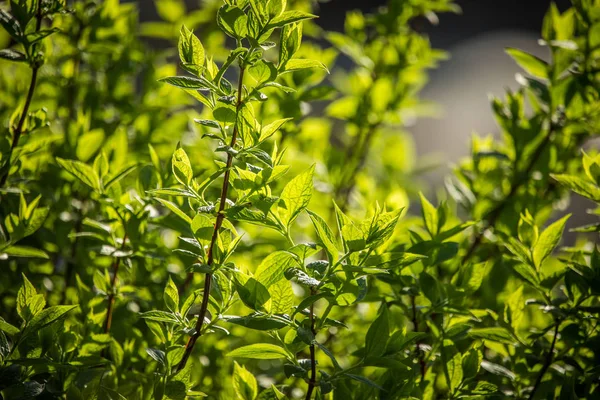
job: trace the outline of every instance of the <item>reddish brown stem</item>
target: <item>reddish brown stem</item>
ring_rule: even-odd
[[[205,279],[203,296],[200,310],[198,318],[196,322],[194,334],[190,337],[186,345],[183,356],[176,369],[178,371],[182,370],[186,365],[189,358],[198,339],[202,334],[202,329],[207,312],[210,294],[212,274],[207,272]],[[213,250],[217,240],[219,231],[225,217],[224,211],[226,206],[227,196],[229,187],[230,173],[233,162],[233,153],[228,153],[227,158],[226,169],[224,175],[224,179],[221,191],[219,207],[209,247],[207,253],[207,265],[212,267],[214,260],[214,255]],[[240,73],[236,109],[236,115],[238,114],[242,105],[242,95],[243,87],[244,67],[240,67]],[[233,131],[230,146],[233,149],[236,143],[238,134],[237,123],[235,123]],[[193,274],[189,273],[184,284],[182,291],[184,292],[192,280]]]
[[[113,275],[111,279],[110,286],[110,292],[108,298],[107,314],[104,325],[104,333],[109,333],[111,328],[112,323],[112,319],[115,301],[115,297],[117,278],[120,265],[121,257],[115,257],[112,266]],[[125,233],[123,240],[120,250],[124,251],[127,239],[127,235]]]

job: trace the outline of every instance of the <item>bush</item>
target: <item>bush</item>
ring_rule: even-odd
[[[223,399],[586,398],[600,398],[600,336],[597,331],[600,308],[600,253],[594,244],[600,223],[572,229],[582,235],[572,247],[559,246],[569,216],[560,216],[571,191],[600,204],[600,153],[580,150],[600,129],[600,3],[596,0],[573,0],[573,8],[561,14],[552,4],[543,22],[542,43],[549,50],[549,63],[514,48],[506,51],[523,69],[519,89],[491,102],[503,137],[473,138],[472,155],[458,165],[434,204],[419,192],[421,180],[410,137],[404,130],[406,118],[428,112],[418,96],[430,69],[446,56],[411,27],[413,20],[459,10],[451,0],[392,0],[375,14],[348,13],[344,33],[324,33],[312,21],[318,11],[309,0],[208,0],[200,11],[188,12],[179,0],[155,0],[162,21],[138,25],[136,6],[117,1],[14,0],[0,9],[3,37],[0,110],[6,133],[0,139],[0,269],[0,399],[180,399],[206,397]],[[151,51],[145,37],[169,41],[169,51]],[[338,52],[354,64],[348,72],[334,65]]]

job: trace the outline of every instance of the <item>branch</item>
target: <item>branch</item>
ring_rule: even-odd
[[[377,129],[380,123],[370,125],[363,139],[360,135],[357,135],[356,139],[350,147],[350,159],[352,160],[356,154],[360,154],[358,160],[353,164],[347,177],[346,175],[342,175],[342,181],[336,190],[335,197],[339,202],[340,210],[346,211],[348,204],[349,197],[356,184],[356,177],[363,167],[366,161],[369,150],[370,144]]]
[[[104,325],[104,333],[109,333],[112,323],[112,317],[114,308],[115,300],[115,289],[117,281],[117,277],[120,265],[121,257],[115,257],[112,267],[113,274],[110,285],[110,293],[108,299],[107,313]],[[127,239],[127,234],[124,234],[123,241],[120,250],[124,251]]]
[[[462,259],[462,264],[465,264],[474,254],[483,241],[483,237],[488,229],[494,227],[498,219],[504,210],[522,186],[529,180],[529,176],[538,160],[544,152],[546,148],[551,141],[551,137],[556,127],[551,126],[547,134],[539,144],[531,158],[529,163],[523,172],[517,176],[517,178],[511,185],[511,189],[508,195],[482,219],[486,222],[487,226],[477,234],[475,238],[464,257]]]
[[[311,331],[313,335],[313,343],[310,344],[309,348],[310,352],[311,370],[311,375],[308,382],[308,389],[306,395],[305,400],[310,400],[312,396],[313,391],[316,385],[316,375],[317,373],[316,368],[316,364],[315,349],[314,340],[316,340],[316,333],[314,315],[314,301],[310,307],[310,312],[309,317],[310,319]],[[315,295],[315,290],[311,288],[311,295]]]
[[[426,369],[426,364],[424,360],[422,351],[421,350],[421,344],[419,339],[416,343],[416,348],[418,355],[420,367],[421,379],[422,381],[425,377]],[[416,303],[416,296],[412,295],[411,298],[411,302],[412,310],[413,314],[412,321],[414,328],[414,332],[419,332],[419,328],[418,321]]]
[[[538,389],[545,374],[552,363],[554,351],[557,339],[560,324],[557,320],[554,332],[553,339],[548,353],[547,353],[545,361],[539,374],[537,378],[533,388],[528,398],[529,400],[533,399],[535,394]]]
[[[185,367],[197,340],[202,334],[202,329],[207,312],[210,294],[212,277],[212,273],[207,273],[205,278],[203,296],[200,310],[198,318],[196,322],[195,333],[188,339],[183,356],[175,371],[180,371]],[[223,184],[221,191],[219,208],[207,254],[207,264],[209,267],[213,265],[214,259],[213,249],[217,242],[218,234],[223,222],[225,216],[224,212],[228,193],[230,172],[233,164],[233,154],[228,152]],[[238,87],[238,92],[236,108],[236,122],[233,129],[230,147],[234,149],[237,139],[238,132],[237,123],[237,119],[242,103],[243,80],[245,68],[241,65]],[[193,273],[189,273],[183,286],[183,291],[185,291],[193,279]]]
[[[23,109],[13,135],[12,140],[11,147],[8,154],[7,163],[5,170],[0,178],[0,188],[4,187],[10,173],[12,156],[15,149],[18,146],[20,138],[23,132],[24,123],[25,123],[35,90],[38,71],[41,65],[35,60],[31,60],[32,64],[32,74],[26,99]],[[40,31],[42,20],[41,8],[42,0],[38,0],[36,18],[36,32]]]

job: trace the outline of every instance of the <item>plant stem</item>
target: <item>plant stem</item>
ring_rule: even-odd
[[[311,331],[314,337],[312,342],[309,347],[310,354],[311,370],[311,374],[308,383],[308,389],[306,395],[305,400],[310,400],[315,386],[316,386],[316,368],[315,347],[314,342],[316,339],[316,334],[314,314],[314,301],[310,307],[310,312],[309,316],[310,320]],[[317,292],[313,289],[311,289],[311,295],[313,295]]]
[[[115,257],[112,267],[113,274],[110,285],[110,293],[108,299],[107,313],[104,325],[104,333],[109,333],[111,328],[112,322],[112,317],[114,308],[115,300],[115,291],[117,280],[118,273],[120,265],[121,257]],[[127,233],[123,237],[123,241],[120,250],[124,251],[127,239]]]
[[[550,348],[548,352],[544,363],[537,378],[533,388],[528,398],[529,400],[533,399],[535,394],[538,389],[545,374],[552,363],[554,351],[557,339],[560,324],[557,320],[555,327],[553,337]]]
[[[40,65],[37,61],[31,60],[32,64],[31,69],[32,69],[32,73],[26,100],[21,114],[13,135],[12,140],[11,147],[8,154],[7,163],[5,170],[0,178],[0,188],[4,187],[10,173],[12,155],[16,147],[18,146],[20,138],[22,134],[25,121],[27,117],[34,93],[36,85],[38,72]],[[38,0],[36,18],[36,32],[40,31],[42,20],[42,0]]]
[[[462,260],[462,264],[467,263],[474,254],[483,241],[483,237],[487,229],[494,227],[498,219],[506,207],[510,202],[524,183],[526,183],[535,165],[543,153],[550,142],[554,129],[552,125],[547,134],[537,147],[528,164],[523,172],[517,176],[517,178],[511,185],[510,193],[483,218],[487,226],[477,234],[474,240]]]
[[[62,294],[62,299],[60,304],[65,304],[66,300],[67,290],[71,284],[72,278],[76,264],[75,262],[78,240],[78,236],[75,236],[72,243],[70,251],[70,259],[67,260],[67,264],[64,276],[64,286]],[[78,219],[75,226],[75,232],[76,234],[80,232],[82,227],[83,218],[78,214]]]
[[[416,348],[418,355],[419,360],[421,377],[421,381],[424,380],[426,371],[426,366],[421,349],[421,344],[419,339],[416,343]],[[414,328],[414,332],[419,332],[419,328],[417,312],[416,303],[416,296],[412,295],[411,298],[411,304],[412,308],[413,316],[412,320]]]
[[[219,232],[225,217],[224,213],[229,186],[229,179],[233,161],[233,154],[228,152],[223,184],[221,191],[219,208],[216,219],[209,247],[207,253],[207,264],[209,267],[213,265],[214,259],[213,249],[216,244]],[[195,332],[189,339],[185,348],[184,354],[176,369],[178,371],[182,370],[187,363],[196,342],[202,334],[202,329],[207,312],[210,294],[212,277],[212,273],[207,273],[205,278],[203,296],[199,314],[195,328]],[[243,79],[245,68],[240,65],[240,74],[239,78],[236,111],[236,121],[242,104]],[[237,120],[233,129],[230,147],[233,149],[236,143],[238,134]],[[189,273],[183,286],[183,291],[185,291],[193,279],[193,273]]]
[[[348,206],[349,197],[356,184],[356,177],[363,167],[366,161],[369,150],[370,144],[380,123],[369,125],[364,137],[361,135],[357,135],[356,139],[350,147],[350,158],[352,162],[349,174],[342,175],[342,180],[336,190],[335,197],[340,202],[339,206],[342,211],[346,211]],[[354,161],[355,155],[358,155],[358,160]]]

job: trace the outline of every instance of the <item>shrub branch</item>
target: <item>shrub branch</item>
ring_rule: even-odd
[[[229,179],[233,161],[233,154],[228,152],[223,184],[221,191],[219,207],[210,243],[207,254],[207,264],[209,267],[213,265],[214,259],[213,249],[217,242],[218,234],[223,222],[225,216],[224,212],[229,188]],[[201,331],[206,317],[208,307],[212,278],[212,273],[206,273],[202,302],[195,328],[195,332],[189,339],[186,345],[183,357],[175,370],[179,371],[184,368],[191,354],[197,340],[202,335]],[[238,137],[237,119],[242,103],[243,79],[245,70],[244,66],[240,66],[240,74],[239,78],[236,111],[236,120],[231,138],[230,147],[234,148]],[[193,273],[189,273],[183,286],[183,292],[188,287],[193,278]]]
[[[309,347],[310,354],[311,370],[311,374],[308,383],[308,389],[306,395],[305,400],[310,400],[312,396],[313,391],[316,385],[316,374],[317,376],[316,366],[315,347],[314,342],[316,339],[316,334],[314,314],[314,301],[310,306],[310,312],[309,314],[311,331],[314,337],[312,342]],[[311,295],[315,294],[315,289],[311,290]]]
[[[483,238],[487,230],[494,227],[498,219],[504,210],[512,200],[522,186],[529,181],[529,177],[535,165],[548,146],[551,142],[551,138],[556,128],[553,124],[546,135],[537,147],[528,164],[523,172],[517,175],[517,179],[512,183],[510,193],[486,215],[483,219],[486,223],[486,227],[479,232],[468,249],[466,254],[463,256],[462,263],[463,264],[470,260],[483,241]]]
[[[112,317],[114,309],[115,299],[115,291],[117,280],[117,278],[121,260],[121,257],[115,257],[112,267],[113,275],[111,279],[110,286],[110,292],[108,298],[107,314],[105,319],[104,328],[104,333],[109,333],[111,328],[112,322]],[[127,239],[127,234],[124,234],[123,241],[120,250],[124,251]]]
[[[560,322],[556,322],[553,337],[550,348],[546,356],[545,361],[539,374],[537,378],[533,388],[528,398],[529,400],[533,399],[535,394],[539,387],[545,374],[552,363],[553,359],[553,355],[556,343],[559,330]]]
[[[7,164],[5,170],[0,178],[0,188],[4,187],[7,181],[10,172],[12,156],[15,149],[18,146],[20,138],[22,134],[25,121],[27,117],[36,86],[38,71],[41,65],[37,60],[32,60],[31,63],[32,74],[26,99],[23,109],[13,135],[11,145],[7,159]],[[36,16],[36,33],[40,31],[42,22],[42,0],[38,0]]]

